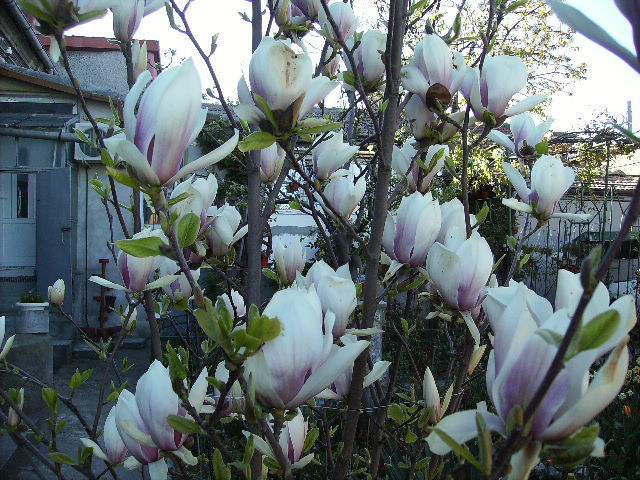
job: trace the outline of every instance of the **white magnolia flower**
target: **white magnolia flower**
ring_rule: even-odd
[[[508,149],[519,157],[535,155],[535,148],[541,141],[550,128],[553,118],[551,117],[541,124],[536,125],[531,116],[524,113],[512,117],[510,124],[510,128],[513,139],[513,141],[503,133],[497,130],[492,130],[487,136],[500,145]]]

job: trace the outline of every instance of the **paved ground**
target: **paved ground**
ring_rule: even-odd
[[[104,375],[104,368],[105,362],[95,358],[75,358],[72,363],[66,365],[54,373],[54,383],[57,389],[65,395],[70,392],[69,381],[74,372],[78,369],[82,372],[88,369],[94,369],[94,372],[87,382],[80,387],[74,395],[74,401],[80,412],[87,418],[89,423],[92,424],[97,410],[98,394]],[[60,414],[60,420],[66,420],[68,424],[59,436],[58,450],[75,458],[80,438],[86,436],[79,420],[65,407],[61,407]],[[118,353],[118,362],[121,367],[123,359],[127,356],[129,364],[133,364],[132,368],[122,375],[123,380],[128,381],[128,389],[132,391],[135,389],[135,382],[146,370],[149,364],[149,348],[139,350],[125,349]],[[140,470],[131,472],[120,467],[116,469],[118,480],[137,480],[142,478]],[[87,478],[69,467],[64,467],[63,472],[67,480],[75,480]],[[29,480],[38,478],[27,468],[16,477],[22,480]],[[104,471],[104,462],[95,459],[93,471],[97,474]],[[103,408],[100,421],[101,428],[112,404]],[[110,388],[111,380],[117,383],[117,379],[112,373],[107,383],[107,388]],[[113,478],[109,473],[104,478]],[[50,478],[55,478],[52,474]]]

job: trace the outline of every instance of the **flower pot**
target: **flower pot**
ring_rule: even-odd
[[[15,305],[20,308],[21,312],[20,320],[16,324],[16,333],[28,333],[32,334],[37,333],[49,333],[49,312],[45,308],[49,306],[49,302],[35,303],[27,303],[19,302]]]

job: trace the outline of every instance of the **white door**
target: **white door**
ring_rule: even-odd
[[[34,275],[36,262],[36,173],[0,172],[0,270],[2,276],[23,275]]]

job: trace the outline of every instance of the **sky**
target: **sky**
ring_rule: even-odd
[[[640,76],[621,60],[580,35],[576,35],[575,43],[581,50],[574,54],[576,59],[587,63],[587,79],[573,84],[563,92],[555,95],[546,113],[555,119],[553,129],[559,131],[568,131],[576,128],[606,110],[621,122],[627,119],[627,100],[632,101],[634,130],[640,129]],[[221,83],[225,97],[236,100],[236,85],[241,75],[247,73],[251,49],[250,35],[251,25],[240,17],[239,11],[250,13],[250,3],[243,0],[194,0],[189,8],[188,17],[196,37],[204,48],[208,49],[211,42],[211,35],[218,33],[218,47],[211,61]],[[200,72],[204,88],[209,87],[207,71],[187,37],[170,28],[164,9],[145,17],[138,31],[137,38],[160,40],[161,52],[171,47],[177,51],[176,60],[193,55]],[[622,44],[633,50],[633,45],[630,25],[615,7],[613,0],[568,0],[570,4],[579,8],[606,29]],[[110,14],[104,18],[69,30],[69,35],[104,36],[113,36]],[[368,0],[356,0],[355,9],[357,15],[363,17],[371,14]],[[310,45],[310,54],[317,59],[320,46]],[[338,95],[334,94],[329,103],[339,102]]]

